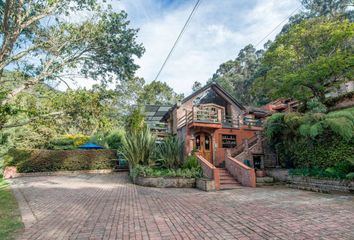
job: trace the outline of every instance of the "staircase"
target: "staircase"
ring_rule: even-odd
[[[240,183],[236,180],[234,178],[225,168],[218,168],[220,177],[220,190],[232,189],[236,189],[241,187]]]

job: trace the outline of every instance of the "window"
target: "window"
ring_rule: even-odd
[[[210,141],[209,136],[205,136],[205,150],[210,150]]]
[[[199,134],[196,138],[196,149],[199,150],[200,150],[200,136]]]
[[[222,135],[222,139],[221,137],[222,143],[221,142],[222,148],[235,148],[237,144],[236,139],[236,135]]]

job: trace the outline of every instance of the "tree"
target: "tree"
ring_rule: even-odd
[[[265,55],[263,63],[267,68],[266,73],[266,77],[257,81],[256,88],[263,90],[270,98],[287,97],[292,97],[296,99],[305,101],[310,98],[315,97],[322,103],[324,103],[326,92],[331,90],[340,84],[353,78],[354,66],[353,48],[354,24],[347,20],[337,19],[330,19],[323,17],[321,18],[311,19],[294,26],[286,33],[277,38]]]
[[[209,82],[216,82],[220,85],[233,96],[244,104],[250,104],[255,103],[258,101],[256,96],[252,95],[251,91],[251,87],[256,76],[260,68],[260,59],[262,58],[264,51],[262,50],[257,50],[250,44],[241,49],[236,60],[230,60],[220,65],[220,66]]]
[[[39,84],[50,81],[65,81],[75,78],[78,74],[98,80],[105,84],[115,81],[127,81],[133,77],[138,66],[134,62],[134,57],[140,57],[144,51],[143,47],[135,41],[137,30],[129,28],[129,21],[127,21],[127,15],[124,11],[117,13],[108,8],[104,8],[94,0],[77,0],[73,1],[65,0],[42,0],[36,1],[24,0],[18,1],[8,0],[0,3],[0,40],[0,106],[1,112],[8,111],[9,106],[18,94]],[[89,19],[69,23],[68,18],[72,17],[75,12],[83,10],[92,13]],[[3,77],[6,70],[17,72],[17,76],[9,80]],[[9,82],[12,84],[4,84]]]
[[[172,88],[167,85],[166,83],[158,81],[154,81],[144,86],[142,91],[138,99],[138,103],[141,104],[162,105],[170,105],[174,104],[183,99],[183,94],[178,94],[174,92]]]
[[[291,27],[299,23],[304,20],[313,18],[325,16],[330,17],[343,16],[353,21],[354,19],[354,12],[351,7],[353,7],[354,5],[352,0],[301,0],[301,3],[304,9],[304,10],[295,15],[290,17],[288,23],[284,25],[282,30],[280,34],[287,32]]]
[[[195,81],[192,87],[192,91],[195,92],[202,88],[202,84],[200,82],[196,81]]]

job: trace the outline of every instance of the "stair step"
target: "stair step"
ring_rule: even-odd
[[[242,188],[242,186],[238,184],[223,184],[221,185],[220,186],[220,190],[235,189]]]
[[[230,184],[235,184],[240,185],[237,181],[233,180],[230,180],[226,181],[220,181],[221,186],[222,185],[224,185],[227,184],[225,185]]]

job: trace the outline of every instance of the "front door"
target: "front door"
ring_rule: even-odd
[[[201,155],[207,160],[211,163],[213,163],[212,158],[212,144],[211,137],[209,134],[205,133],[201,133],[196,136],[195,146],[200,155]]]

